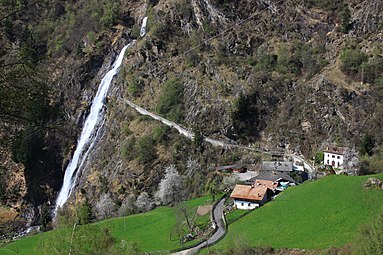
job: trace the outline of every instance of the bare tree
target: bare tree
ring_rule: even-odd
[[[356,171],[357,168],[359,164],[358,156],[359,156],[357,151],[353,148],[354,149],[347,149],[344,156],[344,169],[347,170],[352,171]]]
[[[174,165],[169,165],[165,170],[165,174],[164,178],[160,182],[158,191],[156,192],[155,197],[163,204],[169,204],[169,203],[181,201],[183,198],[183,191],[182,187],[183,182],[181,177],[176,168]]]
[[[187,169],[185,174],[187,175],[185,176],[190,176],[190,177],[194,175],[195,173],[201,169],[201,166],[197,160],[190,157],[189,157],[187,161]]]
[[[130,194],[124,199],[119,209],[118,210],[118,216],[120,216],[120,217],[129,215],[133,214],[136,210],[135,205],[136,197],[132,194]]]
[[[109,194],[105,194],[101,196],[100,200],[96,203],[95,207],[96,215],[97,219],[101,220],[111,216],[115,210],[115,206],[116,206]]]
[[[185,234],[191,235],[194,231],[196,227],[195,221],[196,219],[196,213],[195,209],[191,208],[188,207],[185,203],[181,202],[174,207],[174,213],[176,217],[176,223],[173,230],[174,234],[176,234],[181,244],[184,240]],[[185,226],[185,222],[186,224],[186,229]]]
[[[233,189],[235,185],[239,182],[239,177],[233,174],[231,175],[225,176],[222,181],[221,185],[221,189],[225,191],[228,190]]]
[[[138,211],[141,212],[145,212],[150,210],[153,208],[153,204],[148,193],[146,192],[142,192],[138,197],[135,203],[135,205]]]

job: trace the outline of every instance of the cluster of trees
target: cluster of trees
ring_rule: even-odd
[[[162,125],[153,129],[151,134],[144,135],[137,138],[132,134],[128,128],[123,128],[122,132],[129,136],[123,140],[122,144],[121,153],[124,159],[130,160],[137,159],[141,163],[145,165],[149,165],[154,162],[157,158],[157,153],[156,146],[159,144],[164,144],[170,140],[168,134],[170,130],[167,126],[162,126]]]
[[[180,80],[176,79],[170,79],[163,83],[162,86],[161,91],[159,99],[157,103],[157,109],[156,107],[157,112],[163,116],[172,120],[179,123],[182,122],[183,118],[184,105],[183,102],[183,86]]]
[[[372,52],[372,56],[370,56],[361,50],[359,46],[355,43],[351,43],[342,50],[340,57],[341,63],[341,70],[346,74],[358,81],[370,83],[376,85],[381,88],[383,84],[383,58],[381,46],[375,45]]]

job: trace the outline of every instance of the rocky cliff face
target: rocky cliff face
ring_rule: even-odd
[[[202,148],[156,122],[140,116],[123,102],[128,99],[147,109],[177,121],[186,127],[208,136],[243,144],[251,143],[269,149],[286,149],[299,152],[311,158],[314,152],[330,142],[355,147],[365,133],[374,134],[377,144],[382,142],[382,70],[379,64],[383,57],[382,40],[383,4],[379,0],[327,1],[295,1],[263,0],[251,1],[195,0],[123,1],[117,6],[106,4],[95,19],[83,15],[87,10],[96,11],[83,1],[65,6],[61,1],[56,1],[53,10],[61,19],[61,30],[56,23],[48,40],[46,55],[50,57],[38,62],[38,66],[45,69],[44,79],[49,86],[50,105],[60,109],[45,122],[53,127],[42,136],[52,160],[39,169],[50,176],[41,180],[32,179],[35,189],[20,173],[20,197],[24,196],[25,190],[37,194],[44,194],[38,204],[55,197],[61,184],[63,173],[101,76],[108,67],[116,53],[125,43],[138,36],[139,25],[143,16],[148,16],[148,34],[129,49],[122,69],[111,89],[107,104],[107,116],[102,135],[88,161],[72,200],[79,201],[86,197],[92,204],[96,204],[101,194],[108,193],[119,206],[129,194],[137,195],[144,191],[153,192],[163,173],[164,166],[175,163],[181,173],[187,172],[187,160],[197,159],[204,174],[212,165],[257,158],[244,152],[228,152],[207,146]],[[190,195],[202,193],[204,186],[190,182]],[[11,172],[20,166],[9,164],[3,158],[4,171]],[[14,130],[26,129],[27,123],[21,128],[11,121]],[[42,161],[49,157],[45,154],[39,154]],[[106,22],[100,29],[99,20]],[[76,26],[78,33],[71,33]]]

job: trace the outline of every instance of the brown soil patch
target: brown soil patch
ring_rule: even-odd
[[[207,205],[203,206],[199,206],[197,210],[197,214],[201,216],[204,215],[205,215],[211,212],[212,211],[212,207],[214,206],[211,205]]]
[[[14,210],[5,208],[4,207],[0,207],[0,224],[2,224],[6,222],[14,219],[17,215],[17,214]]]

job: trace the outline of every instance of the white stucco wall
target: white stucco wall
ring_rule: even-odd
[[[333,168],[343,169],[344,160],[344,156],[342,155],[330,153],[328,152],[324,152],[324,165],[329,165],[335,167]]]
[[[260,205],[257,203],[245,201],[239,200],[234,200],[235,206],[237,209],[246,210],[251,210],[257,208],[259,208]]]

